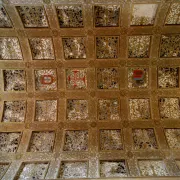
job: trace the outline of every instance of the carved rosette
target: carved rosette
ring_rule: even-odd
[[[33,64],[30,62],[25,62],[25,64],[26,68],[30,68]]]
[[[58,125],[58,129],[63,129],[64,127],[64,123],[63,122],[59,122]]]
[[[65,98],[66,97],[66,93],[63,91],[61,92],[59,92],[58,97],[59,98]]]
[[[96,33],[92,30],[87,30],[86,33],[87,36],[94,36],[95,34]]]
[[[127,152],[127,157],[129,158],[133,158],[134,154],[133,156],[133,153],[130,151]]]
[[[126,60],[120,60],[119,63],[119,67],[126,67],[127,63]]]
[[[151,62],[152,67],[153,66],[157,66],[158,62],[158,59],[152,59]]]
[[[90,60],[88,63],[89,67],[94,67],[95,65],[95,61],[94,60]]]
[[[95,122],[93,122],[89,125],[93,128],[97,127],[97,123]]]
[[[25,30],[19,29],[16,30],[16,31],[18,35],[18,36],[23,38],[28,37],[28,36]]]
[[[162,124],[160,119],[155,119],[154,121],[155,127],[161,127]]]
[[[120,96],[126,97],[128,94],[128,90],[120,90]]]
[[[56,29],[54,29],[50,32],[52,32],[52,36],[55,37],[57,37],[59,35],[59,31]]]
[[[96,92],[94,91],[89,91],[89,96],[93,98],[95,98],[96,94]]]
[[[51,0],[43,0],[44,4],[50,4],[51,2]]]
[[[127,35],[128,31],[128,28],[124,27],[123,26],[120,30],[120,33],[123,35]]]
[[[161,30],[163,30],[161,26],[155,26],[153,29],[153,33],[154,35],[158,35],[162,34],[163,31]]]
[[[17,154],[15,157],[16,160],[20,160],[21,159],[23,155],[21,154]]]
[[[123,121],[123,126],[124,128],[128,128],[129,126],[129,122],[127,121]]]
[[[26,129],[30,129],[31,125],[30,123],[26,123],[25,126]]]
[[[129,35],[129,36],[134,34],[135,30],[132,26],[131,28],[128,29],[127,35]]]
[[[64,62],[60,62],[58,61],[56,65],[57,65],[58,68],[60,68],[64,67]]]
[[[28,98],[33,98],[35,94],[31,92],[29,93],[28,94]]]

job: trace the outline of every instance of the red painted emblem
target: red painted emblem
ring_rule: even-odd
[[[41,84],[46,84],[44,85],[51,84],[52,84],[54,80],[54,77],[51,75],[42,75],[41,78]]]
[[[68,76],[68,80],[72,85],[73,83],[74,88],[75,87],[77,86],[79,81],[83,81],[85,83],[86,78],[84,77],[86,76],[80,77],[80,72],[77,70],[71,71],[73,72],[73,76],[72,74]]]
[[[144,72],[141,70],[138,69],[133,71],[133,76],[134,80],[143,80],[144,76]]]

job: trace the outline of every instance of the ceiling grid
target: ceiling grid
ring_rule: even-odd
[[[174,119],[170,117],[166,119],[161,118],[160,109],[164,107],[167,102],[176,109],[169,101],[169,97],[174,103],[180,96],[179,86],[180,82],[180,70],[173,76],[178,76],[177,81],[177,87],[173,83],[172,88],[159,88],[158,74],[160,67],[173,68],[180,68],[179,58],[179,54],[172,57],[160,57],[160,53],[162,45],[162,36],[179,35],[180,31],[179,24],[173,25],[165,25],[166,19],[171,7],[172,3],[179,3],[179,0],[113,0],[109,1],[103,0],[35,0],[28,1],[20,0],[3,0],[3,5],[13,24],[13,28],[0,28],[0,38],[5,37],[17,37],[19,42],[22,53],[22,60],[0,59],[0,115],[1,119],[0,124],[0,132],[22,132],[22,136],[16,153],[8,153],[4,152],[0,154],[0,164],[5,163],[10,164],[2,179],[12,179],[18,177],[23,163],[49,163],[45,178],[49,179],[61,177],[60,169],[63,167],[61,162],[88,162],[87,178],[100,178],[101,161],[112,161],[125,160],[128,177],[137,177],[142,176],[139,164],[140,160],[148,160],[163,161],[169,176],[179,176],[180,173],[176,163],[180,157],[180,153],[178,149],[169,147],[168,141],[165,133],[165,129],[180,129],[179,117]],[[24,27],[16,6],[43,6],[48,22],[48,27],[36,27],[28,28]],[[61,28],[57,17],[56,6],[82,6],[83,28]],[[119,26],[115,27],[95,27],[95,22],[94,7],[99,5],[111,6],[115,5],[120,7],[119,22]],[[131,26],[131,17],[133,4],[158,4],[154,25],[135,26]],[[51,152],[29,152],[31,139],[34,132],[42,132],[45,131],[54,132],[55,136],[53,146]],[[4,102],[10,101],[26,101],[26,113],[24,122],[3,122],[4,110]],[[4,79],[5,75],[3,70],[24,70],[26,83],[24,91],[5,91],[4,88],[7,84]],[[34,49],[30,48],[29,39],[33,38],[52,38],[52,46],[54,55],[54,59],[42,59],[34,60],[32,55],[38,52],[38,45],[34,45]],[[36,121],[37,112],[36,105],[37,101],[49,101],[57,100],[56,115],[56,121]],[[99,104],[101,99],[111,100],[117,98],[119,118],[115,120],[99,120],[100,112]],[[81,141],[80,147],[83,144],[84,132],[88,130],[88,150],[81,151],[65,151],[64,148],[68,131],[72,137],[71,132],[83,131],[80,137],[75,137]],[[67,110],[68,100],[74,100],[71,108],[79,112],[76,108],[86,109],[77,100],[86,100],[88,103],[88,118],[84,120],[68,120],[67,115]],[[146,118],[132,119],[130,105],[130,98],[136,104],[144,103],[149,109],[150,117]],[[145,132],[151,138],[152,148],[148,149],[135,149],[139,142],[134,142],[135,134],[137,129],[146,129],[141,133]],[[147,40],[141,40],[142,36],[146,37],[150,37],[150,42],[147,46],[143,47],[148,57],[133,57],[129,58],[130,44],[130,38],[137,36],[132,42],[135,43],[139,42],[139,49],[136,44],[132,46],[132,51],[135,49],[141,53],[141,46]],[[131,79],[129,78],[136,69],[145,69],[144,71],[147,81],[144,88],[137,88],[133,81],[130,86]],[[110,141],[110,146],[113,147],[122,141],[123,150],[102,150],[100,146],[103,134],[102,130],[121,130],[119,131],[104,131],[106,146]],[[47,90],[45,85],[42,82],[42,76],[38,75],[38,70],[48,70],[40,72],[45,76],[44,81],[51,79],[56,85],[51,90]],[[68,55],[66,60],[63,42],[63,37],[76,45],[67,48]],[[108,81],[117,83],[110,86],[111,85],[97,83],[100,77],[106,79],[108,75]],[[103,104],[103,108],[110,107],[113,112],[114,104],[110,101]],[[46,47],[51,43],[43,44],[44,41],[37,41],[40,45]],[[85,38],[85,42],[77,43],[77,38]],[[79,78],[79,84],[72,87],[72,83]],[[81,57],[85,54],[86,58],[74,58],[76,53]],[[111,132],[117,138],[109,140]],[[157,150],[152,142],[154,137],[157,144]],[[98,50],[102,59],[96,57]],[[40,52],[46,53],[46,50],[40,49]],[[138,101],[139,99],[148,100],[148,101]],[[111,50],[108,50],[110,42]],[[120,131],[120,140],[118,135],[117,135]],[[72,142],[71,148],[75,146]],[[102,38],[97,42],[98,37]],[[41,88],[46,90],[36,90]],[[86,47],[84,52],[83,45]],[[118,44],[115,37],[117,37]]]

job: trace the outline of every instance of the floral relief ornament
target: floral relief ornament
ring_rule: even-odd
[[[153,129],[135,129],[134,128],[133,133],[134,146],[136,150],[139,149],[145,150],[149,149],[153,150],[151,149],[158,149],[158,147],[154,131]]]
[[[180,57],[180,49],[179,45],[180,39],[180,35],[162,35],[161,41],[160,52],[160,58],[176,58]]]
[[[5,9],[1,4],[0,7],[0,27],[3,28],[11,28],[12,26],[11,20],[10,19]]]
[[[149,57],[149,53],[151,38],[150,36],[129,36],[129,40],[128,55],[129,58],[147,58]]]
[[[140,171],[142,176],[168,176],[168,173],[165,167],[165,165],[163,161],[157,160],[139,160],[138,164],[139,164]]]
[[[44,8],[41,6],[17,6],[17,11],[18,11],[22,21],[25,27],[29,28],[36,27],[48,27],[48,23],[45,12]]]
[[[11,59],[21,60],[23,59],[20,45],[18,38],[14,37],[2,38],[1,36],[0,41],[0,59],[7,60],[13,60]]]
[[[4,79],[4,90],[7,91],[25,91],[26,89],[25,71],[23,70],[5,70],[3,71]]]
[[[84,26],[83,21],[83,10],[82,6],[78,5],[72,5],[74,6],[68,5],[70,6],[58,6],[57,5],[56,10],[58,17],[59,23],[61,28],[82,28]]]
[[[65,134],[65,139],[64,146],[63,150],[66,151],[87,151],[88,149],[88,131],[84,130],[75,130],[73,131],[66,131]]]

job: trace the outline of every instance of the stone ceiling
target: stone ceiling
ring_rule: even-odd
[[[69,178],[131,177],[148,176],[180,176],[180,91],[179,87],[180,81],[180,4],[179,0],[41,0],[3,0],[0,4],[0,148],[0,179],[7,180],[32,178],[36,179]]]

